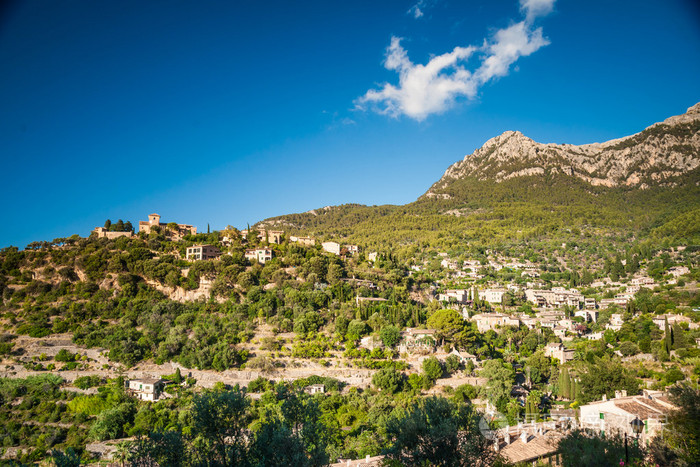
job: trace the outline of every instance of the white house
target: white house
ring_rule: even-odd
[[[492,304],[501,304],[504,294],[508,291],[505,289],[487,289],[479,293],[482,299]]]
[[[144,401],[156,401],[159,399],[164,383],[163,379],[157,378],[141,378],[127,381],[127,392]]]
[[[341,245],[336,242],[323,242],[322,244],[322,248],[323,250],[336,255],[340,255],[340,253]]]
[[[637,436],[633,429],[633,420],[639,420],[643,425],[639,437],[641,442],[645,444],[658,433],[665,423],[669,412],[676,408],[670,402],[663,392],[644,390],[643,395],[627,396],[626,391],[616,391],[614,399],[598,401],[580,407],[581,427],[589,429],[598,430],[607,434],[611,432],[621,434],[626,433],[628,437],[634,438]]]
[[[251,249],[245,251],[245,258],[251,261],[255,260],[256,261],[262,264],[264,264],[268,261],[272,259],[273,255],[271,248],[259,248],[257,249]]]

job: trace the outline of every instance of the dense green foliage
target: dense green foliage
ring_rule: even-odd
[[[409,409],[392,417],[387,423],[387,436],[392,442],[386,454],[390,465],[420,466],[425,465],[493,465],[497,460],[497,454],[488,448],[490,443],[479,430],[480,415],[470,406],[455,403],[443,398],[432,397],[424,399]]]

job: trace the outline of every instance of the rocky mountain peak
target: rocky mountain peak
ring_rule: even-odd
[[[517,131],[508,131],[487,141],[483,146],[448,168],[443,176],[424,196],[429,197],[450,198],[449,187],[454,180],[466,177],[474,177],[481,180],[492,180],[497,183],[516,177],[561,173],[581,179],[593,185],[613,186],[634,186],[645,188],[653,184],[673,185],[679,177],[700,167],[700,102],[688,109],[685,114],[674,116],[653,125],[638,134],[606,142],[581,145],[538,143]]]

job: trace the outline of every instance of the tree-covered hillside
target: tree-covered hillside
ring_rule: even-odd
[[[654,237],[671,237],[693,243],[700,242],[696,217],[687,214],[700,207],[699,171],[684,176],[678,187],[654,186],[647,189],[593,186],[581,180],[561,174],[552,174],[513,178],[499,183],[470,178],[458,179],[442,190],[450,199],[421,197],[418,201],[404,206],[371,206],[349,205],[319,209],[309,213],[287,215],[265,220],[260,225],[283,228],[293,234],[317,236],[321,238],[340,238],[378,248],[411,244],[427,244],[437,247],[447,246],[458,240],[492,247],[516,240],[539,240],[556,239],[575,241],[579,235],[571,233],[585,231],[598,234],[625,236],[631,234],[639,241],[654,233]],[[677,217],[680,229],[656,229],[664,224],[673,223]]]

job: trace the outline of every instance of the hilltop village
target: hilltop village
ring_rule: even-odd
[[[201,233],[193,225],[162,221],[153,213],[135,229],[130,222],[107,222],[85,238],[77,236],[2,250],[0,276],[3,314],[0,350],[3,400],[13,402],[2,411],[11,424],[3,431],[4,458],[29,462],[45,458],[52,449],[95,460],[145,454],[134,440],[167,429],[187,439],[188,419],[182,418],[194,401],[236,394],[247,399],[253,420],[287,400],[283,388],[298,388],[298,402],[323,419],[324,447],[316,464],[377,465],[392,459],[407,462],[387,434],[408,407],[430,410],[431,404],[448,404],[450,410],[471,409],[482,423],[479,435],[491,463],[568,463],[563,445],[576,442],[581,429],[599,436],[626,436],[635,441],[636,457],[659,440],[680,406],[668,389],[700,376],[700,299],[697,293],[698,249],[685,245],[619,247],[615,255],[596,251],[585,241],[531,246],[531,251],[487,248],[380,250],[332,238],[294,234],[261,226]],[[49,417],[41,405],[61,402]]]

